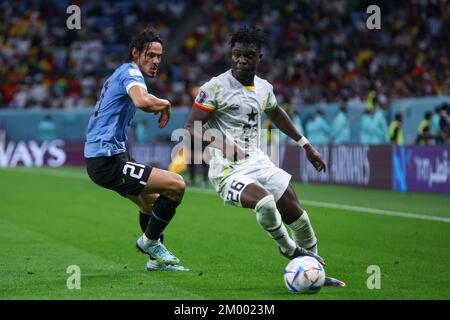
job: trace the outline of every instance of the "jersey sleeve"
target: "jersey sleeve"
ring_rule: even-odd
[[[137,85],[143,88],[147,93],[147,87],[145,83],[144,77],[139,69],[132,67],[130,67],[123,70],[121,79],[122,85],[128,95],[129,90],[134,86]]]
[[[219,104],[218,99],[220,88],[217,82],[213,79],[209,81],[200,87],[196,98],[193,105],[196,107],[208,112],[213,112],[217,109]]]
[[[278,107],[278,103],[274,94],[272,85],[269,85],[269,91],[267,99],[264,104],[263,107],[263,108],[265,112],[274,110]]]

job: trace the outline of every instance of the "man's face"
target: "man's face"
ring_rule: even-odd
[[[243,78],[243,79],[251,77],[255,75],[258,65],[262,56],[258,47],[254,44],[235,43],[231,51],[231,67],[236,78]]]
[[[143,51],[139,52],[134,47],[132,52],[134,60],[138,66],[142,73],[152,78],[156,76],[157,71],[160,61],[161,63],[161,58],[163,50],[161,43],[157,42],[149,42]]]

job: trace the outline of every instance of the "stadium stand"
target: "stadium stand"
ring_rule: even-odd
[[[273,83],[282,103],[288,103],[297,107],[305,104],[329,102],[366,100],[371,90],[375,88],[381,98],[389,101],[403,97],[428,96],[450,93],[449,41],[450,37],[450,3],[443,1],[384,1],[379,3],[382,13],[382,30],[367,30],[366,25],[368,1],[341,0],[335,1],[196,1],[164,0],[149,4],[145,1],[76,1],[82,12],[82,30],[67,30],[66,25],[68,0],[30,1],[11,2],[1,0],[0,5],[0,73],[1,91],[0,107],[23,108],[41,107],[46,108],[82,108],[92,106],[101,87],[102,79],[128,56],[127,42],[130,31],[151,24],[159,29],[166,43],[170,44],[165,57],[165,71],[154,85],[154,90],[172,100],[175,106],[189,106],[191,101],[189,91],[191,87],[226,69],[226,48],[229,32],[243,24],[259,26],[268,32],[272,39],[265,55],[265,62],[261,67],[261,74]],[[180,26],[195,13],[197,18],[181,43],[170,43],[170,38],[176,36],[174,25]]]

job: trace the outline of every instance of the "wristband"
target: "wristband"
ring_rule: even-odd
[[[308,140],[304,135],[300,140],[296,141],[296,144],[300,146],[301,147],[303,147],[310,142]]]

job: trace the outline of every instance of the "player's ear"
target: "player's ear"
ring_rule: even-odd
[[[134,46],[131,50],[131,52],[133,60],[134,60],[139,56],[139,52],[137,48],[135,47]]]

